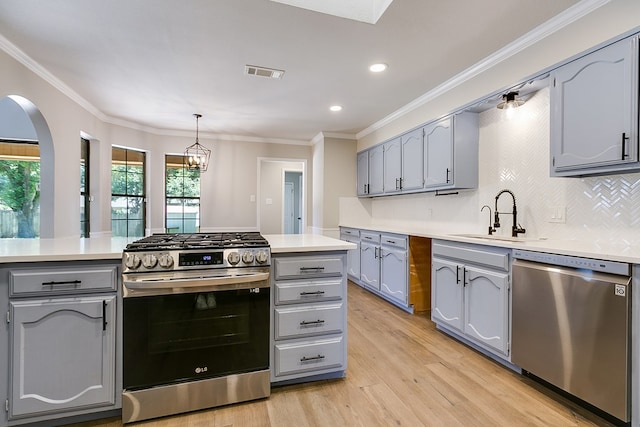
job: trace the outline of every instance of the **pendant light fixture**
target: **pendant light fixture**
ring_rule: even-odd
[[[211,151],[199,143],[199,131],[198,122],[202,115],[197,113],[192,115],[196,118],[196,142],[187,148],[184,153],[185,165],[188,169],[195,169],[200,171],[201,173],[206,171],[208,166],[211,153]]]
[[[497,105],[497,109],[510,109],[518,107],[526,102],[518,97],[518,92],[509,92],[501,97],[503,101]]]

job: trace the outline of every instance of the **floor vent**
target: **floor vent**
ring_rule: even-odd
[[[284,70],[280,70],[269,68],[251,65],[245,65],[245,74],[250,75],[270,78],[275,79],[281,79],[284,74]]]

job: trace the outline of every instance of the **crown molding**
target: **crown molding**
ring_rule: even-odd
[[[583,0],[559,14],[497,51],[436,87],[380,120],[357,133],[356,138],[360,139],[381,128],[391,123],[399,118],[437,98],[449,91],[475,77],[545,38],[606,4],[612,0]]]

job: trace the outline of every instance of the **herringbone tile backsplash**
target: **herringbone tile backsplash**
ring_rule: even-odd
[[[526,236],[584,240],[614,240],[636,244],[640,243],[640,173],[584,178],[550,178],[549,170],[549,90],[543,89],[537,93],[509,119],[504,110],[490,109],[480,114],[479,185],[477,190],[462,191],[455,195],[438,197],[431,193],[389,197],[360,201],[364,208],[360,211],[369,214],[371,224],[399,224],[420,227],[442,227],[453,232],[485,232],[489,221],[487,210],[481,212],[482,205],[488,205],[493,209],[496,194],[503,188],[513,191],[517,198],[518,220],[527,230]],[[499,211],[511,212],[511,198],[506,194],[499,199]],[[502,215],[500,234],[510,234],[511,215]],[[552,214],[558,210],[566,215],[563,223],[551,222]],[[359,222],[363,219],[343,217],[340,222]]]

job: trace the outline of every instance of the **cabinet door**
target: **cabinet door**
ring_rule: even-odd
[[[406,134],[401,137],[402,160],[402,173],[401,190],[406,191],[415,190],[423,188],[423,181],[424,177],[423,168],[423,128],[420,128]]]
[[[509,274],[467,266],[465,274],[464,301],[465,299],[464,333],[487,346],[492,348],[508,356],[509,328],[509,308],[508,304],[509,288]]]
[[[356,244],[356,249],[348,250],[347,253],[347,275],[359,281],[360,277],[360,240],[357,236],[341,235],[341,240]]]
[[[380,289],[379,277],[380,271],[379,259],[378,256],[379,246],[362,241],[360,246],[361,250],[361,267],[360,278],[362,283],[366,286],[378,290]]]
[[[369,175],[369,151],[365,151],[357,154],[357,195],[359,196],[368,195]]]
[[[444,324],[452,328],[462,331],[463,327],[462,319],[463,313],[463,267],[454,262],[436,258],[432,258],[432,320],[437,323]]]
[[[380,279],[380,291],[384,294],[400,302],[406,306],[408,302],[408,285],[407,276],[408,272],[407,259],[407,254],[405,250],[399,250],[380,247],[380,254],[381,270]]]
[[[384,161],[383,146],[380,145],[372,148],[368,151],[369,155],[369,178],[368,195],[382,194],[383,190],[383,175]]]
[[[424,143],[424,182],[425,188],[444,187],[453,185],[453,139],[452,118],[450,117],[430,125],[425,128]]]
[[[553,86],[551,92],[551,139],[552,171],[557,172],[634,162],[638,161],[637,107],[638,95],[637,82],[638,78],[637,63],[637,38],[620,41],[561,67],[553,73]]]
[[[401,188],[401,149],[400,138],[395,139],[387,142],[382,145],[384,152],[383,160],[384,170],[383,174],[384,180],[383,188],[385,194],[400,192]]]
[[[115,404],[115,358],[116,296],[92,297],[17,301],[11,303],[11,338],[10,419],[31,415],[42,415],[81,408],[106,406]]]

